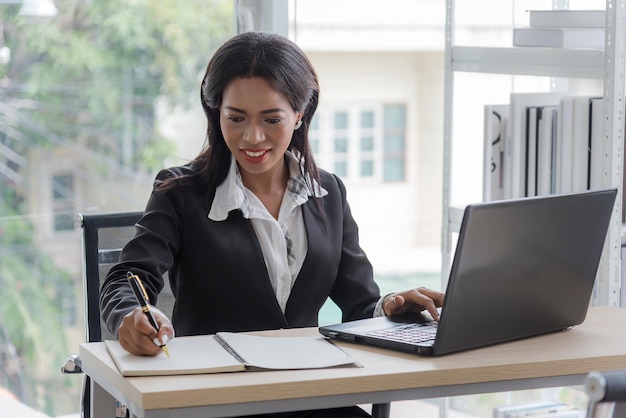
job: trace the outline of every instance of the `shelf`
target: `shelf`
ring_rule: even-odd
[[[605,0],[606,20],[605,49],[576,49],[533,47],[458,46],[454,44],[456,24],[455,19],[455,0],[446,0],[446,21],[444,91],[444,130],[443,147],[444,157],[442,247],[442,272],[450,269],[453,242],[452,234],[459,230],[460,210],[451,207],[451,189],[450,182],[455,91],[455,73],[497,74],[569,79],[590,79],[602,81],[604,102],[603,133],[603,172],[602,187],[617,187],[619,192],[598,271],[598,275],[592,305],[621,305],[622,272],[621,247],[626,245],[626,228],[621,221],[622,213],[623,175],[625,78],[626,58],[626,18],[626,0]],[[551,89],[568,88],[569,82],[561,83],[551,83]],[[482,81],[488,83],[489,76]]]
[[[601,79],[604,75],[604,54],[603,50],[520,47],[502,48],[492,47],[451,47],[451,53],[452,71],[524,75],[556,77],[587,78]]]

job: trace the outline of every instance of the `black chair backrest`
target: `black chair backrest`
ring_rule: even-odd
[[[118,262],[122,247],[135,235],[135,225],[142,216],[142,211],[134,212],[105,213],[97,214],[78,214],[78,223],[82,232],[83,260],[83,281],[85,297],[85,318],[86,342],[97,342],[106,339],[115,339],[115,336],[109,333],[101,319],[99,305],[99,294],[101,286],[110,268]],[[167,277],[165,277],[165,286],[158,298],[157,307],[171,318],[174,300]]]

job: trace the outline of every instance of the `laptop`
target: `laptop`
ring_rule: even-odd
[[[441,355],[567,329],[584,322],[594,287],[596,275],[617,193],[616,189],[602,190],[496,201],[469,205],[465,209],[447,285],[445,298],[438,325],[427,315],[414,313],[402,316],[372,318],[319,327],[319,332],[328,338],[426,355]]]

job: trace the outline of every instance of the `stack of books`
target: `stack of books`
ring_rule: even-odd
[[[605,10],[529,10],[529,23],[528,27],[513,28],[513,46],[538,47],[574,48],[595,49],[604,49],[605,41]]]
[[[560,402],[545,401],[547,402],[538,402],[522,404],[517,404],[502,406],[494,408],[493,414],[493,418],[521,418],[525,417],[542,418],[566,418],[580,418],[584,416],[584,412],[575,406]]]

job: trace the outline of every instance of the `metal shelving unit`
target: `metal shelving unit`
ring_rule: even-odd
[[[600,267],[593,304],[620,306],[621,272],[622,213],[622,188],[623,184],[625,83],[626,62],[625,55],[626,0],[606,0],[606,34],[604,50],[580,50],[545,48],[514,48],[456,46],[454,42],[455,14],[454,0],[446,0],[445,74],[444,145],[442,252],[442,270],[444,278],[451,265],[452,243],[452,234],[459,231],[462,209],[450,207],[451,193],[451,159],[452,155],[454,72],[466,72],[542,76],[566,78],[590,78],[603,80],[604,113],[603,138],[603,187],[617,187],[619,191]]]

